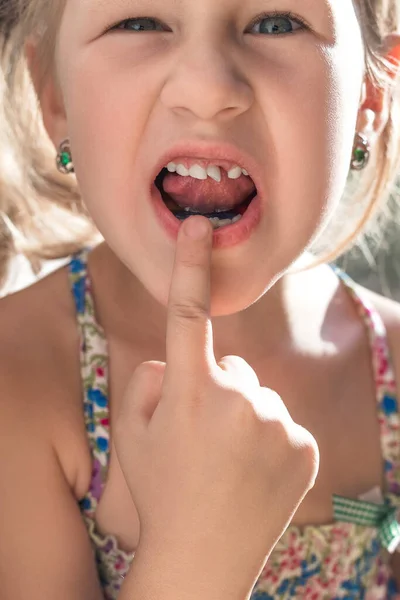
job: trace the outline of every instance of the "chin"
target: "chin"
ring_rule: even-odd
[[[269,285],[264,285],[257,290],[249,290],[249,286],[242,285],[240,289],[227,286],[212,286],[210,302],[210,317],[212,318],[232,316],[246,310],[262,298],[274,284]],[[169,283],[168,285],[155,289],[148,289],[149,292],[157,302],[166,308],[168,307]]]
[[[260,293],[251,296],[248,294],[239,294],[234,296],[223,294],[224,295],[213,294],[211,298],[210,315],[212,318],[221,317],[226,317],[234,315],[244,311],[257,302],[268,292],[269,286]]]

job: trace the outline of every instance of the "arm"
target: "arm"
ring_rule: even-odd
[[[163,547],[159,544],[153,544],[147,547],[139,546],[132,567],[125,580],[117,600],[224,600],[228,598],[232,600],[248,600],[251,593],[243,583],[239,587],[234,576],[228,574],[221,586],[221,568],[218,574],[214,575],[209,554],[206,552],[196,558],[189,554],[190,558],[183,552],[176,552],[170,547]]]
[[[76,501],[67,483],[56,455],[43,432],[43,427],[33,424],[30,419],[24,419],[24,412],[2,386],[0,402],[0,600],[99,600],[103,600],[89,538]]]

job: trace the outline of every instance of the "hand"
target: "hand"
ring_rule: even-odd
[[[119,460],[140,518],[141,542],[185,557],[187,564],[198,561],[201,555],[208,577],[230,581],[247,589],[253,585],[271,550],[282,534],[304,496],[314,484],[318,467],[318,448],[312,435],[293,422],[283,402],[275,392],[260,386],[256,372],[240,357],[226,357],[217,365],[213,352],[211,323],[209,318],[212,227],[205,218],[196,216],[187,220],[180,229],[168,308],[167,345],[167,363],[144,362],[135,372],[126,392],[115,427],[115,444]],[[204,238],[192,239],[188,233],[191,229],[199,234],[204,225],[206,230]]]

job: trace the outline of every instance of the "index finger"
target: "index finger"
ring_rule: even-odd
[[[203,370],[209,370],[209,366],[215,362],[213,350],[212,329],[210,318],[210,286],[213,227],[206,217],[199,216],[189,217],[181,226],[178,238],[168,306],[166,350],[167,365],[166,378],[177,378],[182,379],[186,375],[192,378]]]

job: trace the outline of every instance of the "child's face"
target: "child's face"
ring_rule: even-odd
[[[214,252],[211,312],[215,315],[235,313],[253,303],[304,250],[342,195],[349,167],[364,69],[361,35],[352,0],[171,0],[68,0],[62,22],[57,53],[57,70],[65,105],[66,121],[58,112],[51,127],[55,143],[68,136],[71,140],[73,157],[83,199],[110,247],[159,301],[166,304],[176,244],[156,218],[149,191],[160,157],[177,143],[203,141],[231,143],[258,163],[261,176],[262,218],[247,241]],[[296,22],[295,17],[275,16],[271,12],[293,11],[310,25],[308,29]],[[110,30],[112,26],[128,19],[130,29]],[[141,24],[151,31],[134,31],[134,27]],[[294,33],[275,34],[273,26],[284,32],[293,29]]]

